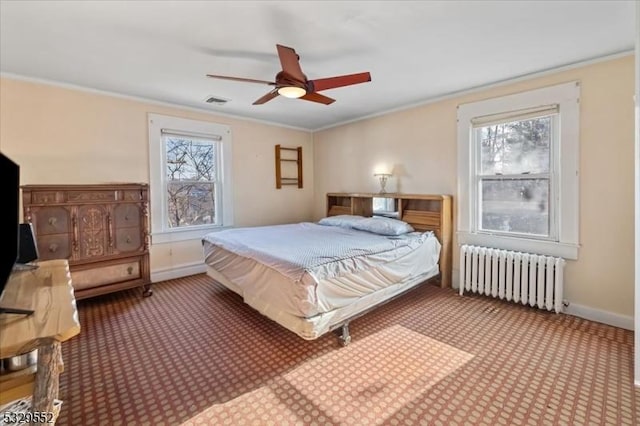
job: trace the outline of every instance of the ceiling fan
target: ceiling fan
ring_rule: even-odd
[[[282,69],[276,76],[274,81],[269,81],[245,78],[207,74],[208,77],[228,80],[266,84],[274,87],[271,91],[255,101],[253,105],[263,104],[280,95],[290,98],[298,98],[327,105],[332,103],[336,100],[318,93],[320,91],[372,81],[369,72],[337,76],[312,80],[308,80],[306,76],[302,71],[299,62],[299,57],[293,48],[277,44],[276,46]]]

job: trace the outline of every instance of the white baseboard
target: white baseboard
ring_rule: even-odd
[[[634,330],[634,318],[630,316],[626,316],[581,305],[577,304],[571,302],[568,307],[565,308],[563,312],[567,314],[594,321],[617,327],[629,330]]]
[[[151,279],[152,283],[193,275],[206,272],[206,264],[199,262],[194,263],[185,264],[167,268],[151,271]]]
[[[563,311],[564,313],[586,319],[629,330],[634,330],[634,321],[633,317],[622,315],[585,306],[573,303],[571,303]],[[151,272],[151,280],[153,283],[207,272],[205,263],[195,262],[197,263],[186,264],[154,271]],[[452,272],[452,284],[453,288],[459,288],[459,271],[455,269]],[[640,382],[635,384],[640,386]]]

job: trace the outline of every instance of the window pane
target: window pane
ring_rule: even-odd
[[[496,124],[478,128],[476,134],[480,139],[480,172],[485,175],[535,173],[547,173],[550,169],[550,153],[552,116],[547,116],[518,121]]]
[[[197,225],[212,224],[216,223],[215,218],[214,194],[215,188],[213,183],[188,183],[177,181],[172,181],[167,183],[168,219],[168,224],[170,228]]]
[[[215,142],[192,140],[187,138],[173,137],[165,137],[167,165],[167,177],[171,180],[210,181],[215,181],[216,175],[215,165],[216,165],[215,151],[214,147]]]
[[[530,234],[541,236],[549,236],[550,225],[549,220],[549,179],[512,179],[508,180],[490,179],[483,179],[481,183],[481,200],[480,229],[490,231]]]
[[[393,212],[396,210],[395,203],[395,199],[391,198],[381,197],[372,197],[373,209],[374,212],[386,212],[384,213]]]

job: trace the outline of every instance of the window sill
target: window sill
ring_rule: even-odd
[[[197,240],[201,240],[203,236],[209,233],[231,228],[231,226],[207,226],[193,229],[188,229],[154,232],[151,235],[151,244],[161,244],[184,241]]]
[[[458,232],[457,235],[459,245],[466,244],[496,248],[544,255],[561,257],[568,260],[578,260],[579,245],[571,243],[555,242],[531,239],[490,235],[465,232]]]

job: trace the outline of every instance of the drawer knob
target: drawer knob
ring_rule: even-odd
[[[55,226],[56,222],[57,222],[57,218],[55,217],[50,217],[48,220],[49,225],[54,226]]]
[[[131,243],[131,238],[132,237],[128,236],[126,238],[126,243]]]
[[[49,245],[49,250],[51,253],[55,253],[57,251],[58,247],[58,245],[54,243],[53,243]]]
[[[131,266],[130,265],[127,269],[128,274],[131,275],[132,275],[133,271],[133,267]]]

